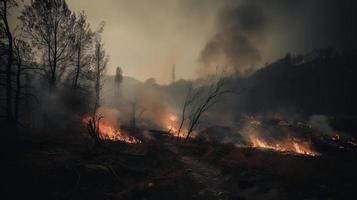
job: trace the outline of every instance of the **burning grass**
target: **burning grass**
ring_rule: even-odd
[[[228,185],[227,189],[230,194],[238,199],[351,199],[354,195],[354,188],[356,176],[355,171],[356,162],[355,157],[355,151],[350,151],[335,149],[321,152],[321,156],[316,157],[306,156],[302,156],[302,154],[292,154],[280,153],[280,151],[265,151],[260,148],[245,148],[227,144],[211,143],[196,141],[192,141],[192,143],[183,145],[182,149],[185,149],[185,154],[201,158],[207,162],[221,169],[223,174],[227,178]]]
[[[99,135],[100,139],[104,140],[117,141],[121,141],[130,144],[135,144],[140,143],[142,142],[138,139],[123,132],[115,123],[110,120],[105,118],[101,118],[98,123]],[[93,117],[89,116],[85,116],[82,121],[85,125],[89,124]]]
[[[10,143],[6,142],[3,148],[10,153],[5,163],[9,163],[10,172],[4,180],[15,180],[7,185],[14,188],[12,195],[17,194],[23,198],[34,197],[38,199],[51,199],[55,198],[68,199],[190,199],[205,199],[196,194],[214,181],[218,177],[203,177],[202,181],[209,180],[203,185],[192,178],[195,172],[205,174],[205,166],[221,171],[222,175],[218,176],[219,180],[226,186],[227,195],[232,199],[351,199],[350,196],[354,195],[356,175],[355,171],[356,167],[355,151],[344,149],[335,148],[330,151],[319,149],[321,156],[313,157],[300,154],[281,153],[280,151],[262,151],[262,148],[239,148],[235,145],[206,142],[196,139],[190,140],[186,143],[167,140],[133,145],[120,142],[106,142],[94,148],[90,148],[85,144],[73,144],[61,143],[54,139],[41,142],[37,140],[23,140]],[[195,161],[205,163],[192,170],[192,166],[183,165],[180,158],[189,156]]]
[[[173,114],[169,114],[168,117],[166,117],[163,123],[163,127],[167,129],[168,134],[172,135],[174,137],[182,138],[186,138],[188,133],[188,130],[182,126],[180,130],[180,122],[179,118],[175,115]],[[190,138],[194,138],[195,137],[194,135],[196,134],[192,134],[191,133]]]
[[[302,139],[294,138],[288,138],[282,141],[279,141],[269,142],[265,140],[261,137],[254,135],[249,135],[249,142],[251,143],[252,147],[257,148],[268,149],[280,152],[289,152],[310,156],[316,156],[320,155],[320,154],[312,149],[311,144],[312,143],[305,141],[300,140]]]
[[[6,184],[5,189],[7,192],[2,195],[3,199],[22,199],[26,198],[45,199],[146,199],[182,199],[194,196],[197,187],[186,173],[176,157],[176,155],[169,151],[160,143],[142,143],[134,145],[118,142],[106,142],[99,146],[93,149],[88,147],[83,143],[73,144],[58,142],[56,139],[43,141],[39,138],[28,140],[27,138],[23,140],[5,143],[11,154],[7,158],[5,162],[9,164],[9,168],[5,177],[3,177]]]
[[[270,122],[269,123],[265,122],[259,117],[247,117],[245,125],[241,131],[243,136],[247,142],[250,147],[264,149],[272,150],[278,152],[291,153],[315,157],[321,154],[314,149],[312,143],[308,138],[312,135],[305,137],[301,133],[297,134],[293,132],[297,131],[313,133],[313,131],[309,125],[299,121],[295,124],[290,123],[284,120],[278,120],[274,123]]]

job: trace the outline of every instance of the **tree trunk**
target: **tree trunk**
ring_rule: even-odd
[[[189,138],[189,137],[193,130],[195,125],[191,126],[189,130],[185,139],[185,142],[187,142]]]
[[[51,75],[50,86],[51,91],[56,89],[57,82],[56,77],[57,79],[57,73],[56,75],[57,69],[57,61],[58,63],[57,58],[58,54],[57,49],[57,26],[54,31],[54,51],[52,67],[53,67]]]
[[[5,27],[6,35],[8,42],[7,58],[6,73],[6,114],[7,122],[9,127],[13,127],[14,122],[13,121],[13,111],[12,84],[12,73],[13,53],[13,39],[11,31],[8,23],[7,14],[7,1],[3,1],[3,19]]]
[[[185,104],[182,112],[181,122],[179,128],[177,132],[177,140],[179,140],[180,133],[182,129],[185,119],[185,115],[187,104],[186,105],[187,101],[186,103],[187,100],[185,100]]]
[[[78,45],[77,56],[77,63],[75,77],[73,85],[74,88],[77,88],[78,86],[78,81],[80,73],[81,59],[80,60],[81,56],[81,44]]]
[[[19,121],[19,112],[21,88],[21,79],[22,61],[20,55],[19,56],[20,52],[21,51],[17,50],[18,51],[17,60],[18,60],[16,76],[16,85],[15,102],[15,111],[14,120],[16,128],[18,127]]]
[[[96,77],[95,90],[95,99],[94,114],[96,113],[99,106],[100,96],[100,63],[99,56],[98,57],[97,55],[98,59],[96,64],[97,64],[96,68],[97,67]],[[98,56],[100,51],[100,49],[97,49]]]
[[[133,116],[132,121],[132,133],[135,134],[136,132],[136,104],[134,104],[136,103],[132,104],[132,116],[133,114],[132,118]]]

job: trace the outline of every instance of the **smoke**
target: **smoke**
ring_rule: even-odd
[[[200,59],[204,65],[209,66],[222,64],[232,66],[240,72],[247,70],[253,65],[261,61],[261,53],[258,47],[258,43],[264,43],[264,34],[266,27],[266,18],[262,7],[256,4],[246,2],[235,8],[226,8],[218,15],[217,29],[218,31],[202,50]]]
[[[167,122],[171,115],[177,115],[176,106],[169,102],[168,97],[164,90],[157,85],[148,83],[144,83],[128,77],[124,77],[121,85],[119,94],[115,92],[117,89],[114,83],[114,78],[109,75],[104,83],[102,98],[103,100],[103,106],[109,110],[117,111],[113,115],[109,113],[109,116],[113,116],[119,121],[120,125],[123,125],[128,128],[132,128],[134,117],[135,114],[135,121],[137,128],[141,130],[160,129],[166,129]]]
[[[118,122],[118,118],[119,120],[121,116],[121,112],[117,109],[103,106],[99,108],[98,107],[97,113],[101,116],[105,117],[106,120],[108,120],[118,126],[119,124],[120,126],[120,122]]]
[[[334,131],[332,127],[330,125],[326,116],[322,115],[314,115],[310,118],[309,122],[313,128],[317,129],[319,131],[324,134],[329,135],[333,135]]]
[[[222,9],[218,14],[216,18],[215,33],[205,45],[201,51],[199,59],[206,71],[218,66],[230,67],[231,71],[237,74],[246,74],[259,68],[265,63],[274,61],[288,52],[299,53],[305,53],[315,48],[333,47],[342,49],[345,48],[353,48],[356,41],[356,31],[353,22],[357,15],[354,11],[357,7],[357,3],[352,0],[343,1],[329,0],[320,0],[312,1],[306,0],[296,1],[274,0],[259,1],[257,0],[244,0],[235,3],[233,6],[227,3],[227,7]]]

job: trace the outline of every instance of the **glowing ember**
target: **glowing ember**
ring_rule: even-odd
[[[357,146],[357,143],[354,141],[351,140],[346,142],[349,144],[355,146]]]
[[[177,121],[177,117],[173,115],[172,114],[169,118],[170,121],[175,122]]]
[[[164,127],[166,127],[168,131],[169,134],[175,137],[183,138],[187,138],[186,137],[188,133],[188,130],[186,128],[182,127],[180,131],[180,133],[178,133],[179,129],[178,131],[180,124],[180,120],[179,122],[178,117],[172,114],[171,114],[165,119],[164,123]],[[194,138],[194,134],[191,134],[190,137],[193,138]]]
[[[294,138],[290,138],[283,141],[269,142],[265,141],[264,139],[253,134],[249,136],[249,141],[253,147],[260,148],[269,149],[282,152],[290,152],[311,156],[317,156],[320,154],[319,153],[311,149],[310,143],[302,141],[298,139]]]
[[[336,141],[340,140],[340,136],[338,134],[334,134],[331,138],[332,140]]]
[[[103,119],[100,120],[99,124],[99,128],[100,138],[104,140],[119,141],[120,141],[131,144],[141,143],[141,141],[135,138],[124,133],[113,123],[109,120],[107,120],[103,118]],[[84,124],[88,124],[91,118],[90,116],[86,116],[88,117],[84,117],[82,121],[83,121]]]

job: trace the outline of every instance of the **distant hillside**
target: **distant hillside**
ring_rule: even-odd
[[[357,59],[356,53],[347,52],[339,53],[332,50],[316,50],[305,56],[294,56],[288,55],[284,58],[258,71],[248,78],[235,81],[236,86],[242,91],[237,97],[236,101],[238,109],[252,112],[271,111],[286,109],[293,109],[300,112],[309,114],[320,113],[327,114],[331,113],[336,114],[357,114],[357,97],[356,93],[357,89]]]
[[[317,49],[306,55],[300,55],[296,56],[288,54],[286,57],[264,67],[248,77],[231,80],[228,87],[236,89],[236,94],[226,96],[221,104],[216,106],[215,111],[235,110],[235,113],[244,112],[262,112],[291,111],[303,114],[337,114],[342,115],[357,114],[357,59],[357,53],[353,52],[339,52],[329,49]],[[181,105],[186,94],[189,82],[184,80],[180,80],[168,86],[153,85],[157,90],[169,95],[173,104]],[[130,77],[124,77],[121,91],[124,96],[129,97],[139,88],[151,88],[150,84],[148,85]],[[114,91],[114,76],[107,76],[105,80],[104,94],[109,95]]]
[[[135,91],[139,88],[144,86],[144,83],[134,78],[126,76],[124,76],[120,87],[120,92],[122,96],[128,97],[128,98],[132,96]],[[108,97],[104,99],[108,100],[106,101],[112,101],[110,100],[116,101],[110,97],[113,97],[114,93],[117,89],[118,88],[115,88],[114,80],[114,76],[106,76],[104,77],[103,86],[103,96]]]

